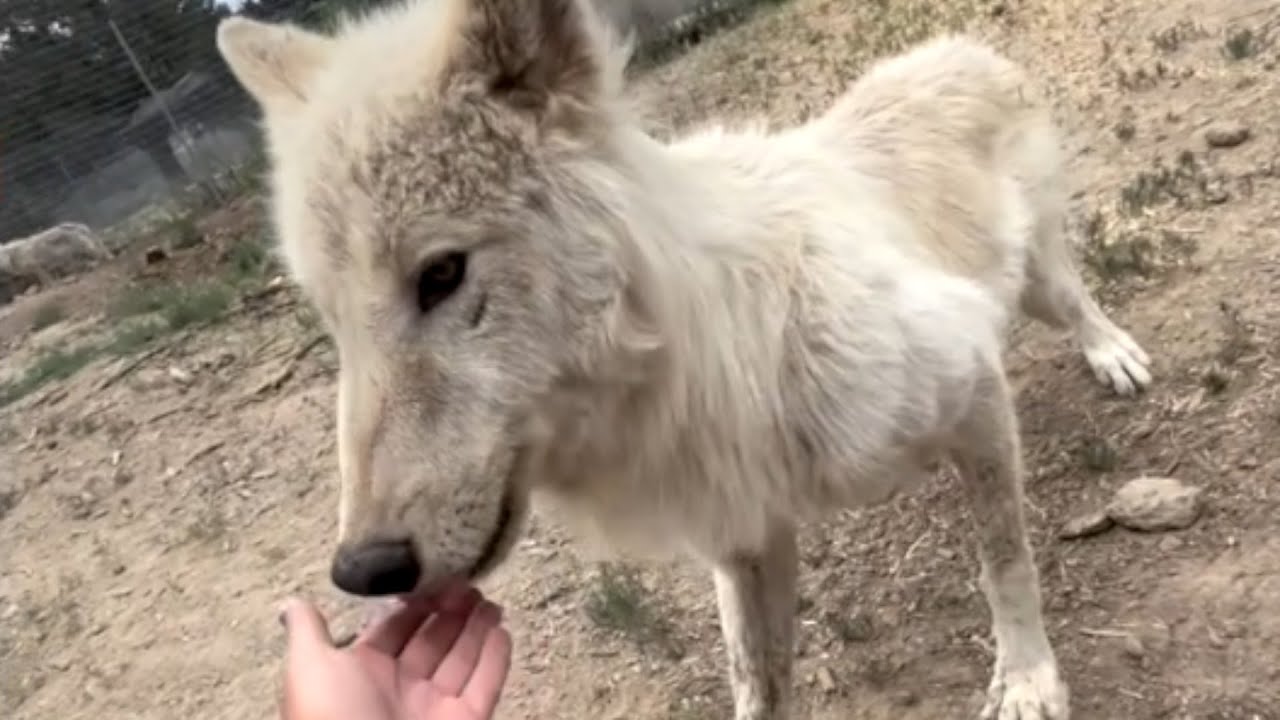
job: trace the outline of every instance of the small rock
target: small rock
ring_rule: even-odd
[[[149,248],[144,252],[144,263],[147,265],[155,265],[168,259],[168,253],[162,248],[157,246]]]
[[[1123,648],[1125,653],[1132,658],[1137,659],[1143,658],[1146,654],[1146,650],[1141,640],[1136,635],[1128,634],[1123,638]]]
[[[1118,524],[1133,530],[1154,531],[1183,529],[1192,525],[1199,516],[1203,506],[1201,489],[1187,485],[1174,478],[1146,476],[1133,479],[1118,490],[1106,510],[1107,515]]]
[[[1161,539],[1158,545],[1159,549],[1163,552],[1174,552],[1182,548],[1185,544],[1183,540],[1176,536],[1170,535]]]
[[[918,705],[920,701],[920,697],[914,690],[904,690],[893,693],[890,700],[896,705],[903,707],[914,707]]]
[[[833,693],[836,689],[836,684],[834,676],[831,670],[825,666],[819,668],[816,672],[815,677],[820,688],[823,692],[828,694]]]
[[[1251,136],[1249,127],[1239,122],[1228,121],[1213,124],[1204,131],[1204,138],[1207,145],[1214,148],[1228,148],[1235,147],[1245,142]]]
[[[1222,183],[1215,180],[1208,183],[1204,192],[1206,202],[1215,205],[1223,204],[1230,199],[1230,194]]]
[[[1068,519],[1061,527],[1058,532],[1058,538],[1065,540],[1078,539],[1093,536],[1111,529],[1114,525],[1114,521],[1105,510],[1094,510]]]
[[[177,366],[170,366],[167,371],[170,378],[182,385],[189,385],[195,380],[191,373]]]

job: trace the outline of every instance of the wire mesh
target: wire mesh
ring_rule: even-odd
[[[181,197],[194,186],[218,187],[225,178],[261,158],[257,109],[230,75],[214,48],[215,29],[220,19],[237,12],[261,19],[324,27],[340,12],[361,12],[391,0],[0,0],[0,211],[0,244],[63,222],[81,222],[100,232]],[[642,55],[647,45],[657,54],[679,45],[689,32],[691,18],[719,19],[740,0],[594,0],[609,20],[636,33]]]

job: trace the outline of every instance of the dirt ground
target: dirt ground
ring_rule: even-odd
[[[636,79],[663,127],[764,113],[779,123],[818,112],[867,60],[931,31],[968,22],[1043,77],[1073,138],[1080,178],[1081,257],[1108,310],[1152,353],[1157,380],[1138,400],[1115,399],[1092,379],[1076,347],[1036,327],[1020,330],[1009,361],[1018,389],[1027,462],[1030,513],[1050,627],[1079,720],[1276,720],[1280,716],[1280,449],[1272,440],[1280,429],[1280,182],[1280,83],[1276,70],[1280,4],[1258,0],[1059,0],[935,3],[918,0],[792,0],[718,35]],[[295,293],[259,285],[211,326],[166,335],[138,354],[100,358],[0,410],[0,714],[18,720],[267,718],[273,714],[282,639],[273,604],[290,591],[318,598],[341,630],[355,625],[356,611],[326,580],[336,512],[333,403],[335,358]],[[976,588],[976,562],[953,484],[944,478],[922,492],[809,529],[805,538],[795,717],[918,720],[975,717],[992,659],[986,608]],[[485,586],[507,609],[518,648],[503,718],[727,718],[731,714],[709,577],[691,565],[645,566],[635,573],[599,564],[542,515],[512,561]],[[146,268],[137,246],[115,263],[0,309],[0,376],[15,378],[46,349],[108,332],[110,299],[125,283],[187,282],[226,260],[225,237],[263,232],[261,203],[250,199],[203,223],[205,242]],[[1161,534],[1114,529],[1080,541],[1056,537],[1063,521],[1102,506],[1121,483],[1143,474],[1170,475],[1204,489],[1208,507],[1192,528]],[[1205,136],[1245,127],[1249,137],[1230,147],[1212,147]],[[34,321],[53,302],[66,317]]]

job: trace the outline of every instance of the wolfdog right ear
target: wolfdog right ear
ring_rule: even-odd
[[[327,37],[292,25],[266,23],[238,16],[222,20],[217,29],[216,42],[217,48],[233,74],[246,90],[269,114],[296,110],[306,103],[308,87],[313,76],[327,63],[334,41]]]
[[[571,126],[589,117],[605,92],[607,56],[602,37],[594,25],[595,16],[584,0],[456,0],[453,9],[461,11],[451,61],[444,74],[445,82],[457,81],[484,86],[491,95],[507,101],[548,126]]]

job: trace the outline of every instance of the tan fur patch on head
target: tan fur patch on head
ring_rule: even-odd
[[[521,194],[520,185],[534,174],[534,159],[519,135],[519,128],[501,127],[501,117],[488,117],[485,108],[446,106],[385,121],[392,128],[378,144],[343,136],[340,123],[330,130],[324,158],[313,176],[307,200],[330,257],[339,267],[358,253],[365,264],[415,263],[420,250],[424,227],[474,215],[479,211],[502,208]],[[314,243],[319,239],[312,237],[303,241]]]
[[[566,168],[597,160],[609,147],[614,97],[623,64],[589,9],[577,0],[414,0],[347,22],[331,37],[263,23],[224,27],[223,56],[263,107],[271,159],[275,221],[288,267],[323,316],[340,354],[339,450],[342,479],[340,535],[346,545],[411,538],[429,579],[483,565],[507,548],[525,502],[515,478],[528,420],[545,394],[601,334],[595,326],[616,293],[617,270],[598,239],[613,232],[611,224],[573,222],[588,199]],[[428,283],[440,262],[458,262],[458,283],[437,296]]]
[[[346,23],[330,38],[299,29],[246,21],[224,25],[227,59],[263,104],[274,163],[275,209],[284,252],[297,279],[306,287],[354,262],[369,268],[410,261],[398,240],[441,217],[456,218],[474,209],[528,203],[539,193],[530,181],[541,155],[600,141],[585,129],[602,129],[621,76],[621,57],[589,7],[574,0],[422,0],[387,9]],[[271,88],[298,87],[294,105],[270,100]],[[292,63],[254,62],[254,58],[279,56],[297,61]],[[322,257],[308,251],[316,244],[326,249]]]

